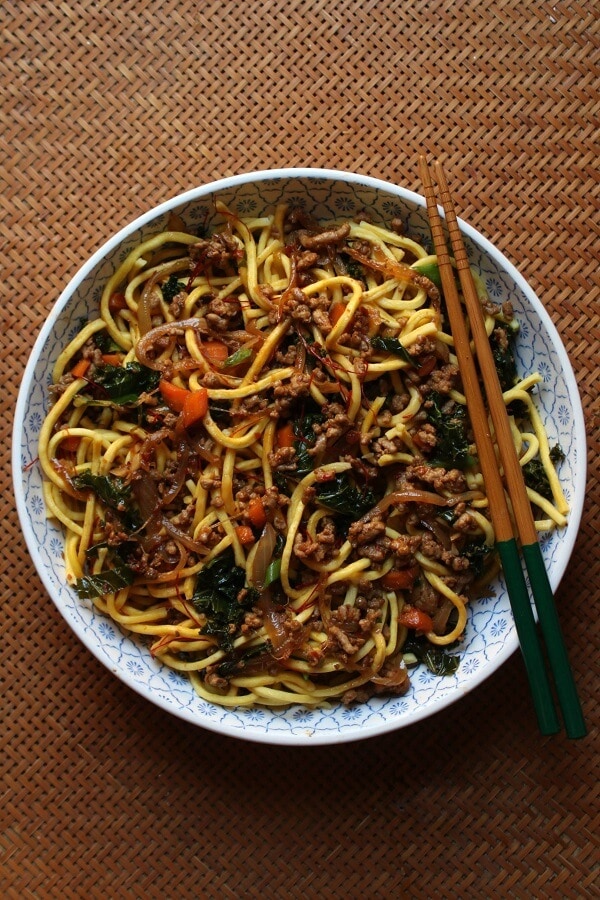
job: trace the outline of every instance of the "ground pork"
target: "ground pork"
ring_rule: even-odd
[[[293,404],[297,399],[305,396],[309,393],[311,378],[310,374],[305,372],[294,372],[291,376],[290,380],[276,385],[273,391],[274,401],[270,411],[270,417],[275,418],[285,417],[290,414]]]

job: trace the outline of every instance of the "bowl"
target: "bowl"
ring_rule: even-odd
[[[47,592],[72,630],[103,665],[132,689],[162,709],[203,728],[240,739],[284,745],[321,745],[362,739],[411,725],[454,703],[494,673],[519,646],[503,579],[498,579],[493,596],[472,603],[457,673],[439,678],[422,668],[411,672],[411,691],[404,697],[376,698],[354,707],[267,709],[220,708],[197,697],[188,679],[154,661],[146,646],[82,600],[65,583],[62,527],[46,517],[40,467],[35,463],[39,431],[49,405],[50,372],[57,355],[78,330],[78,321],[98,306],[103,285],[129,250],[150,234],[164,229],[169,214],[176,211],[191,228],[210,218],[217,197],[240,215],[259,215],[283,200],[300,205],[321,220],[353,215],[367,208],[375,220],[386,222],[400,215],[408,233],[430,248],[431,242],[423,197],[402,188],[365,176],[340,171],[313,169],[285,169],[253,172],[203,185],[173,198],[142,215],[107,241],[81,268],[62,293],[41,329],[26,367],[16,407],[13,443],[13,471],[17,508],[28,549]],[[520,372],[536,369],[543,375],[535,397],[552,445],[558,441],[566,455],[559,474],[571,510],[567,527],[540,537],[551,584],[555,590],[567,566],[580,522],[585,488],[585,429],[577,386],[565,349],[543,305],[513,265],[474,228],[460,223],[472,267],[479,273],[493,302],[511,301],[521,326],[515,351]]]

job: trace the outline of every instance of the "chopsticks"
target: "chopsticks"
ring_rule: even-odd
[[[490,429],[483,396],[438,208],[432,179],[425,156],[419,156],[419,167],[450,326],[489,504],[489,509],[539,727],[543,734],[555,734],[560,728],[542,646],[537,629]],[[484,316],[475,286],[443,167],[439,161],[434,166],[458,274],[503,470],[525,563],[567,736],[571,738],[583,737],[587,732],[532,514],[491,349],[485,328]]]

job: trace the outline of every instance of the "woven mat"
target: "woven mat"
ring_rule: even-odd
[[[4,1],[0,6],[0,149],[2,356],[7,366],[2,397],[2,518],[8,531],[2,576],[2,672],[0,894],[6,898],[286,897],[597,897],[599,812],[598,719],[598,332],[600,37],[598,5],[593,2],[390,0],[304,0],[191,3],[185,0]],[[347,746],[293,750],[243,743],[203,731],[159,711],[113,678],[73,636],[43,590],[24,546],[12,501],[9,458],[11,416],[21,376],[35,336],[58,294],[88,255],[120,227],[153,204],[207,180],[255,168],[304,165],[351,169],[419,189],[416,162],[419,149],[444,155],[461,214],[506,252],[542,297],[570,353],[584,400],[590,444],[589,487],[583,527],[557,599],[591,733],[581,742],[538,736],[518,655],[461,703],[403,731]]]

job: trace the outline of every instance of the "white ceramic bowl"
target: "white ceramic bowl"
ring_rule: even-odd
[[[214,197],[219,197],[241,215],[260,214],[284,199],[302,205],[322,221],[368,209],[376,220],[387,222],[399,214],[406,222],[406,230],[426,245],[431,245],[423,198],[409,191],[368,177],[338,171],[311,169],[291,169],[247,173],[195,188],[164,203],[134,221],[109,240],[80,269],[51,310],[32,351],[20,389],[14,426],[13,463],[15,492],[21,524],[31,556],[48,593],[71,628],[95,656],[122,681],[156,705],[192,723],[226,735],[266,743],[296,745],[336,743],[366,738],[412,724],[451,704],[490,676],[519,646],[503,581],[497,583],[495,597],[472,604],[458,671],[454,676],[438,678],[422,668],[412,671],[412,687],[407,697],[373,698],[365,705],[317,710],[296,706],[282,711],[266,709],[224,709],[199,699],[186,678],[152,660],[147,645],[121,631],[116,624],[76,597],[64,580],[62,527],[45,517],[40,467],[36,464],[38,433],[49,404],[48,387],[54,359],[77,330],[79,320],[98,307],[103,284],[129,250],[148,235],[164,229],[169,212],[177,212],[192,228],[212,215]],[[461,223],[472,266],[479,272],[493,301],[511,300],[521,325],[516,354],[521,373],[536,368],[544,377],[535,400],[547,426],[551,443],[559,442],[566,455],[559,474],[572,510],[568,527],[541,540],[552,587],[557,587],[569,560],[580,521],[584,495],[586,451],[583,416],[575,379],[562,343],[544,307],[518,272],[493,245],[467,224]]]

